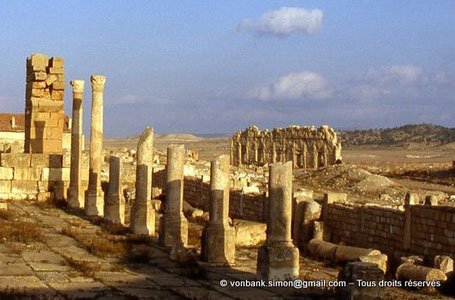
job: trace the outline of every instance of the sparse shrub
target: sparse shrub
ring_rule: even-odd
[[[0,220],[0,242],[19,242],[23,243],[40,242],[44,242],[45,240],[44,236],[39,230],[35,224],[29,222],[17,221],[10,221]]]
[[[91,262],[83,260],[76,260],[69,257],[66,257],[67,262],[68,266],[77,271],[89,277],[93,277],[94,273],[95,272],[100,270],[101,269],[101,265],[94,262]]]

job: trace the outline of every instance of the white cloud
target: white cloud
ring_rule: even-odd
[[[322,76],[316,73],[310,72],[303,72],[299,73],[292,73],[285,76],[281,77],[274,83],[252,89],[246,93],[246,97],[265,101],[274,100],[299,99],[301,100],[310,98],[313,99],[324,99],[331,96],[331,90],[327,83],[326,79]]]
[[[367,74],[367,78],[380,84],[391,84],[409,85],[414,83],[421,78],[422,74],[422,70],[420,67],[412,65],[392,65],[377,69],[372,69],[368,70]]]
[[[294,32],[302,32],[307,34],[311,34],[318,30],[322,26],[323,12],[318,9],[309,9],[294,7],[282,7],[280,9],[264,13],[259,19],[255,20],[246,19],[239,24],[237,28],[240,31],[246,31],[258,34],[267,34],[281,36],[286,36]]]

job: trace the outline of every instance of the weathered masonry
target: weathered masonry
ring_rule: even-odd
[[[25,123],[25,138],[24,153],[37,153],[58,154],[62,153],[62,146],[64,122],[63,101],[65,85],[63,62],[63,58],[53,56],[50,60],[46,55],[38,54],[33,54],[27,59],[26,96]]]
[[[293,161],[293,168],[314,169],[334,164],[341,161],[341,144],[337,141],[337,136],[334,130],[326,125],[317,128],[313,126],[303,127],[293,125],[286,128],[276,128],[271,131],[266,129],[261,131],[255,126],[250,126],[246,130],[237,132],[231,139],[231,164],[235,166],[246,165],[264,165],[269,163]]]

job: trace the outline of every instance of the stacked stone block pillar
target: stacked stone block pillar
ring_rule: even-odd
[[[104,215],[107,220],[113,223],[120,224],[125,224],[125,201],[122,195],[122,184],[121,186],[122,172],[123,164],[121,159],[115,156],[111,156],[109,162],[109,181],[108,194],[105,207],[105,211]]]
[[[75,80],[70,82],[73,90],[73,100],[71,136],[71,158],[70,181],[70,185],[68,189],[68,206],[75,208],[84,208],[84,194],[81,181],[82,177],[81,171],[82,167],[82,156],[83,134],[83,122],[82,103],[84,87],[84,80]]]
[[[235,261],[235,229],[228,224],[229,210],[230,169],[229,156],[225,155],[221,155],[211,162],[210,202],[210,217],[209,222],[204,229],[202,236],[202,247],[201,252],[203,260],[212,264],[233,264]]]
[[[178,246],[186,246],[188,241],[188,222],[183,213],[183,186],[184,182],[183,173],[185,156],[184,145],[172,145],[167,148],[167,170],[166,193],[165,213],[162,219],[162,223],[160,227],[160,234],[159,238],[162,245],[167,247]]]
[[[24,153],[62,154],[62,144],[64,121],[63,100],[64,96],[65,82],[63,63],[63,58],[53,56],[50,60],[46,55],[40,54],[32,54],[27,60],[26,95],[25,118],[25,130]]]
[[[153,127],[147,127],[142,134],[139,140],[137,147],[136,183],[136,197],[131,210],[131,220],[130,224],[132,231],[136,234],[155,235],[155,212],[151,204],[152,186],[153,151],[153,144],[154,132]]]
[[[91,76],[92,90],[92,100],[91,123],[90,150],[89,186],[86,194],[84,210],[88,216],[102,216],[104,211],[104,194],[101,187],[101,172],[103,156],[102,150],[103,148],[103,95],[104,85],[106,80],[105,76],[96,75]]]
[[[259,248],[258,252],[257,269],[258,275],[265,280],[284,280],[298,277],[299,273],[299,251],[293,244],[291,236],[292,208],[292,161],[285,163],[275,163],[270,165],[269,170],[269,192],[267,230],[267,235],[265,244]]]

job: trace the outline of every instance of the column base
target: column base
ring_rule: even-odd
[[[171,247],[176,244],[180,244],[186,247],[188,243],[188,223],[187,219],[183,216],[183,212],[179,215],[175,216],[166,216],[166,214],[161,218],[160,225],[160,231],[159,240],[160,244],[166,247]]]
[[[207,224],[202,233],[201,246],[201,260],[207,262],[213,265],[233,265],[235,262],[235,229],[227,224],[211,224]]]
[[[93,191],[89,189],[86,193],[84,209],[86,215],[89,216],[103,216],[104,214],[104,195],[103,191],[101,189]]]
[[[269,280],[288,280],[298,278],[299,274],[299,250],[290,243],[276,244],[271,245],[265,244],[258,249],[257,268],[257,273],[262,279]]]
[[[124,224],[125,222],[125,205],[121,198],[123,196],[116,194],[112,195],[109,195],[104,208],[104,213],[105,219],[113,223],[118,224]]]
[[[149,202],[146,204],[133,204],[131,211],[131,216],[130,227],[134,234],[143,235],[152,235],[152,236],[156,235],[155,226],[155,211]]]
[[[70,186],[67,190],[67,202],[69,207],[74,208],[84,208],[84,194],[81,188],[75,187]]]

